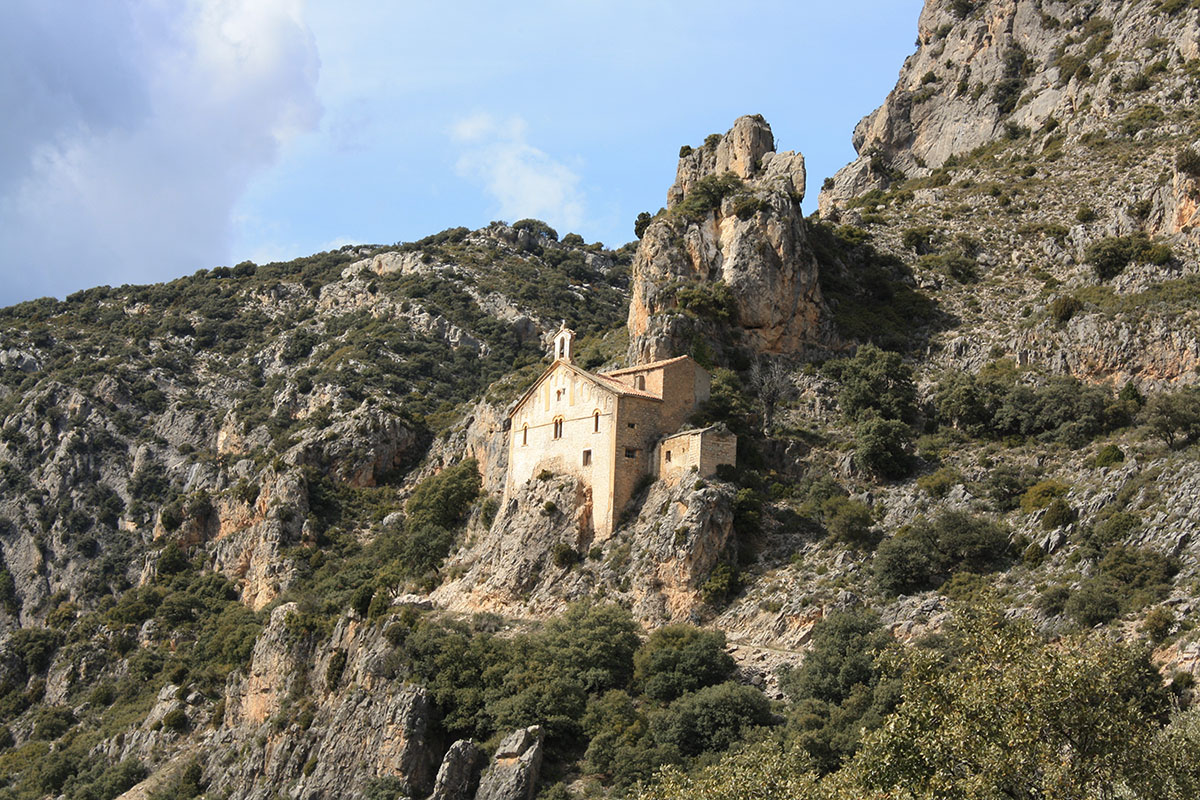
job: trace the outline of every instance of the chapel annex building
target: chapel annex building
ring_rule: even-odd
[[[688,473],[698,477],[712,475],[720,464],[735,464],[737,437],[721,426],[699,429],[683,429],[688,419],[709,396],[711,376],[688,355],[605,373],[591,373],[573,364],[573,332],[564,326],[554,336],[554,362],[518,402],[509,415],[510,434],[506,497],[543,471],[576,476],[591,490],[592,528],[598,541],[611,536],[616,519],[645,475],[676,481]]]

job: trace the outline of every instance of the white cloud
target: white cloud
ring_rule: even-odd
[[[4,154],[0,158],[0,266],[7,278],[0,300],[10,301],[43,294],[62,294],[94,284],[160,280],[224,262],[230,256],[231,210],[255,172],[273,162],[283,142],[315,126],[322,111],[314,93],[320,62],[298,0],[194,0],[186,5],[166,0],[127,0],[104,4],[76,3],[65,0],[18,0],[0,43],[0,105],[23,110],[3,134]]]
[[[500,119],[485,113],[479,113],[459,120],[452,128],[451,136],[466,147],[455,166],[459,175],[478,181],[497,204],[496,214],[511,221],[529,216],[568,230],[578,228],[584,222],[585,204],[579,175],[567,166],[527,142],[527,124],[519,116]]]

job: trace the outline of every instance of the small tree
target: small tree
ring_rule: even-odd
[[[786,367],[779,360],[769,361],[758,359],[751,366],[749,373],[749,381],[761,407],[763,415],[763,434],[769,435],[773,422],[777,406],[788,399],[793,389],[792,377]]]
[[[897,420],[881,419],[876,417],[868,419],[856,428],[855,435],[857,443],[854,455],[855,463],[861,468],[888,479],[900,479],[906,477],[910,470],[907,452],[911,439],[910,431],[907,425]]]
[[[1175,447],[1177,443],[1187,444],[1200,437],[1200,388],[1188,387],[1174,392],[1161,393],[1153,396],[1146,403],[1142,416],[1143,422],[1169,447]]]

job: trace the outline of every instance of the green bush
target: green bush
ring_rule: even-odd
[[[176,708],[166,713],[162,719],[162,726],[168,730],[179,732],[186,730],[188,726],[188,720],[186,714],[182,709]]]
[[[953,487],[963,482],[963,476],[956,468],[944,466],[931,473],[920,476],[917,480],[917,486],[931,496],[937,498],[944,498]]]
[[[471,509],[471,504],[479,494],[481,483],[477,460],[467,459],[458,464],[447,468],[420,483],[410,497],[406,505],[408,523],[415,526],[430,525],[451,529],[463,521]]]
[[[657,744],[673,749],[687,758],[703,753],[724,750],[741,741],[747,729],[768,724],[772,721],[769,702],[763,693],[754,688],[733,682],[726,682],[684,695],[663,710],[653,715],[650,720],[651,735]]]
[[[883,628],[877,614],[866,610],[855,609],[833,612],[813,626],[809,651],[799,668],[781,671],[780,686],[793,702],[809,698],[840,704],[849,698],[857,685],[872,685],[879,677],[875,659],[892,640],[891,635]]]
[[[902,479],[910,473],[910,460],[907,452],[911,442],[911,434],[907,425],[897,420],[876,418],[867,419],[856,426],[854,460],[859,468],[887,479]]]
[[[900,594],[937,587],[956,571],[964,570],[982,574],[1000,567],[1009,550],[1009,534],[1006,528],[997,522],[962,511],[945,511],[931,522],[920,518],[882,543],[877,550],[873,568],[875,580],[881,590],[889,594]]]
[[[1112,466],[1124,462],[1125,458],[1125,454],[1120,447],[1114,444],[1108,444],[1101,448],[1097,454],[1093,463],[1095,467],[1102,468]]]
[[[690,625],[677,624],[656,629],[634,654],[634,684],[643,694],[658,702],[670,702],[687,693],[723,682],[730,677],[736,666],[733,660],[725,651],[725,634],[720,631],[705,631]]]
[[[701,596],[705,602],[715,606],[720,606],[725,604],[735,596],[742,589],[740,576],[735,568],[728,564],[721,563],[714,568],[700,588]]]
[[[1194,177],[1200,177],[1200,154],[1190,146],[1181,150],[1177,155],[1175,165],[1178,172]]]
[[[1023,513],[1030,514],[1047,507],[1056,499],[1061,498],[1067,494],[1070,487],[1057,480],[1047,479],[1030,486],[1023,494],[1020,501],[1020,507]]]
[[[1092,530],[1091,538],[1098,546],[1105,549],[1126,540],[1142,526],[1140,520],[1136,515],[1129,512],[1120,511],[1114,513],[1097,523]]]
[[[939,573],[942,559],[931,538],[919,531],[903,529],[894,536],[883,541],[877,549],[873,565],[874,578],[881,590],[888,594],[896,595],[909,593],[926,589],[935,581],[935,576]]]
[[[565,542],[556,542],[552,550],[552,560],[555,566],[562,569],[567,569],[578,563],[581,559],[580,553]]]
[[[37,709],[34,715],[31,737],[35,740],[44,740],[48,741],[57,739],[74,726],[77,721],[75,716],[71,709],[66,707],[42,706]]]
[[[1143,620],[1140,627],[1153,642],[1157,644],[1164,642],[1176,626],[1176,618],[1173,612],[1168,608],[1160,606],[1150,611]]]
[[[1074,295],[1060,295],[1051,302],[1049,308],[1050,317],[1060,324],[1064,324],[1068,321],[1083,308],[1082,303]]]
[[[1169,447],[1188,444],[1200,438],[1200,387],[1185,387],[1174,391],[1158,393],[1150,397],[1141,413],[1141,422],[1145,425]]]
[[[347,663],[347,652],[341,649],[337,649],[330,658],[325,675],[325,690],[333,693],[339,684]]]
[[[854,547],[871,547],[878,541],[878,534],[873,528],[873,520],[870,508],[866,504],[842,495],[834,495],[825,500],[821,507],[823,524],[833,539]]]
[[[824,369],[841,384],[838,399],[842,412],[852,421],[859,421],[876,415],[885,419],[911,421],[916,416],[916,392],[911,368],[898,353],[883,350],[871,344],[860,346],[852,358],[830,362]]]
[[[1105,583],[1097,581],[1088,581],[1068,598],[1062,610],[1077,623],[1085,627],[1091,627],[1109,622],[1120,613],[1120,603],[1115,593]]]
[[[681,202],[672,209],[672,213],[686,220],[698,221],[710,213],[720,208],[722,200],[727,196],[744,191],[744,183],[730,171],[718,175],[709,175],[697,182],[687,193]]]
[[[1106,238],[1089,244],[1085,249],[1085,261],[1092,266],[1098,278],[1108,280],[1117,276],[1131,263],[1148,263],[1161,266],[1170,262],[1175,257],[1169,245],[1153,243],[1143,232],[1127,236]]]
[[[644,211],[637,215],[634,226],[635,237],[640,240],[646,230],[653,220],[652,215]]]
[[[1059,496],[1053,500],[1046,509],[1041,522],[1043,529],[1048,530],[1054,530],[1065,526],[1075,521],[1077,513]]]

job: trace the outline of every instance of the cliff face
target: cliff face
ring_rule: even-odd
[[[1196,20],[1191,12],[1162,13],[1153,2],[1020,0],[995,0],[974,3],[926,2],[918,22],[917,51],[905,61],[896,86],[882,105],[856,125],[852,142],[860,157],[837,173],[821,194],[820,207],[823,215],[868,190],[885,186],[900,178],[919,177],[1020,127],[1041,132],[1052,118],[1059,133],[1075,137],[1098,130],[1130,109],[1188,86],[1188,76],[1167,66],[1200,57],[1200,38]],[[1165,68],[1155,72],[1153,92],[1137,77],[1146,67],[1162,62]]]
[[[644,231],[634,259],[628,325],[631,338],[628,360],[636,364],[691,352],[706,334],[714,315],[723,322],[734,319],[745,344],[759,353],[794,353],[824,341],[816,262],[807,238],[800,205],[804,197],[805,171],[803,155],[794,152],[776,153],[771,128],[760,116],[740,117],[724,136],[711,136],[701,148],[682,150],[675,180],[668,193],[667,208]]]
[[[911,264],[918,287],[930,292],[954,322],[936,337],[934,359],[945,365],[977,367],[1003,353],[1024,366],[1099,381],[1155,386],[1196,381],[1197,309],[1171,299],[1186,296],[1196,273],[1198,184],[1193,164],[1197,134],[1192,111],[1199,99],[1192,76],[1200,53],[1200,22],[1193,10],[1149,2],[1045,2],[998,0],[972,3],[927,2],[919,20],[918,50],[907,60],[887,101],[858,125],[853,140],[860,157],[825,183],[819,202],[822,219],[860,227],[879,250]],[[1160,248],[1127,254],[1103,267],[1104,253],[1146,239]]]

